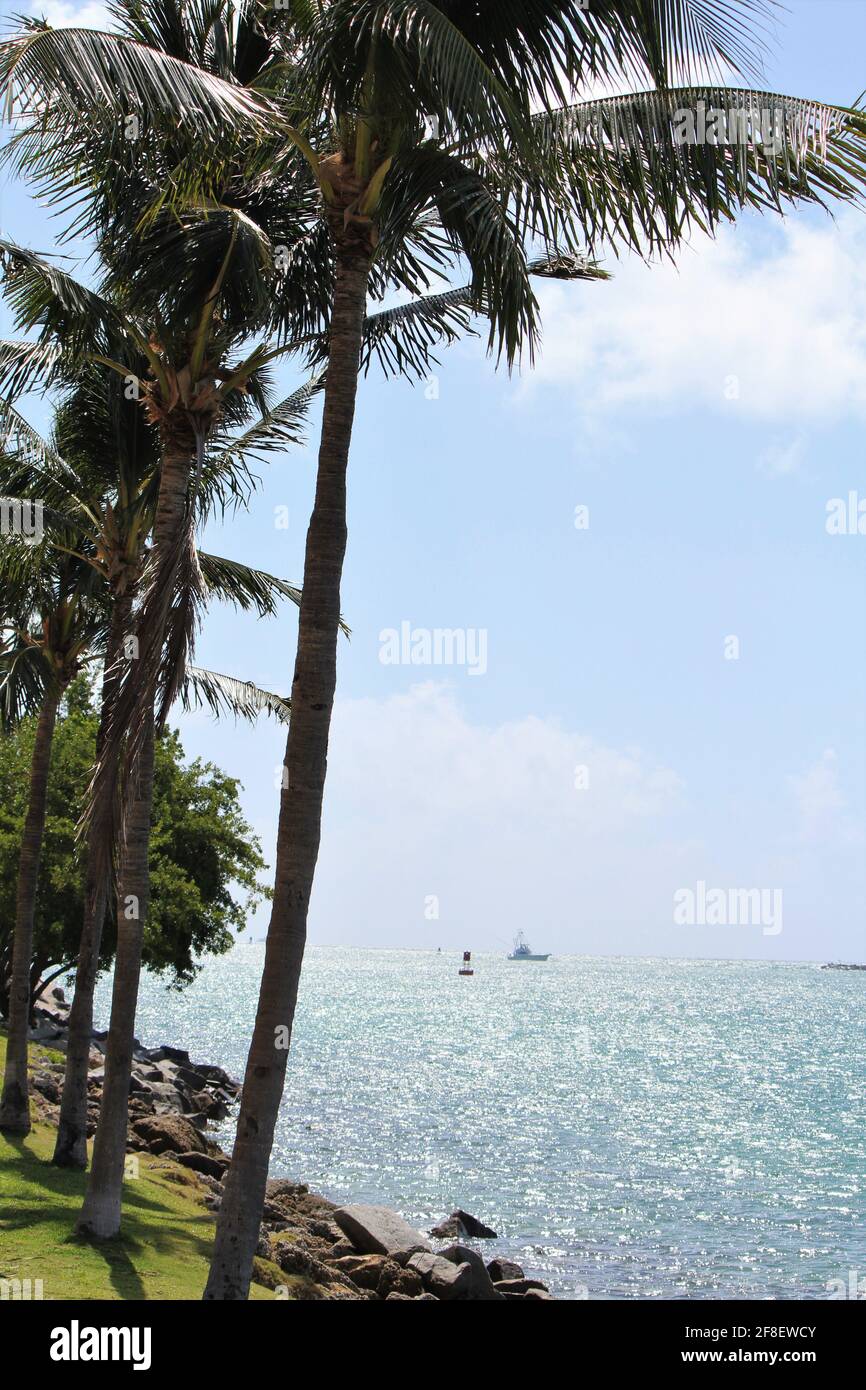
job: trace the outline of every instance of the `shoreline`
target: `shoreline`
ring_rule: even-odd
[[[520,1264],[495,1253],[496,1233],[466,1211],[456,1209],[424,1235],[391,1208],[365,1203],[339,1205],[290,1178],[269,1178],[254,1266],[254,1280],[273,1291],[274,1297],[366,1301],[553,1301],[542,1281],[527,1278]],[[138,1153],[181,1167],[201,1189],[201,1203],[215,1221],[230,1157],[213,1137],[210,1126],[228,1120],[242,1088],[219,1064],[193,1061],[186,1050],[163,1044],[149,1049],[135,1039],[128,1113],[127,1181],[135,1181]],[[69,1008],[62,989],[56,986],[35,1008],[30,1044],[64,1052]],[[41,1121],[56,1126],[63,1078],[63,1063],[42,1059],[31,1076],[32,1102]],[[88,1139],[95,1132],[102,1087],[105,1031],[92,1031],[88,1094]]]

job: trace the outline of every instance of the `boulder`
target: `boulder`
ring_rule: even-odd
[[[175,1157],[178,1163],[191,1170],[219,1180],[223,1178],[228,1164],[201,1152],[195,1151],[176,1153]]]
[[[503,1294],[525,1295],[530,1289],[548,1292],[547,1287],[539,1281],[525,1278],[516,1278],[507,1280],[495,1282],[495,1287]]]
[[[496,1257],[487,1264],[488,1271],[494,1283],[507,1280],[524,1278],[524,1269],[515,1262],[502,1257]]]
[[[401,1266],[394,1261],[386,1258],[382,1268],[377,1288],[379,1296],[386,1299],[396,1292],[404,1297],[413,1298],[424,1292],[422,1278],[416,1270]]]
[[[216,1098],[210,1091],[202,1090],[191,1095],[190,1102],[194,1113],[202,1115],[208,1120],[221,1121],[229,1115],[229,1107],[224,1103]]]
[[[174,1085],[166,1081],[161,1082],[149,1082],[154,1111],[157,1115],[164,1116],[191,1113],[191,1103],[184,1094]]]
[[[28,1037],[30,1041],[40,1043],[53,1043],[61,1039],[65,1040],[65,1034],[56,1024],[46,1019],[37,1022],[35,1026],[28,1030]]]
[[[38,1072],[31,1077],[31,1086],[49,1101],[56,1104],[60,1102],[61,1094],[59,1083],[55,1077],[44,1072]]]
[[[439,1252],[441,1258],[460,1267],[467,1265],[471,1271],[470,1292],[462,1295],[470,1299],[491,1301],[500,1299],[501,1295],[496,1289],[482,1258],[478,1253],[466,1246],[459,1244],[455,1244]]]
[[[192,1091],[197,1092],[205,1090],[208,1084],[206,1077],[201,1073],[191,1067],[179,1066],[176,1073],[178,1080]]]
[[[190,1059],[187,1051],[164,1045],[150,1051],[150,1056],[153,1061],[158,1062],[167,1060],[186,1067],[190,1067]]]
[[[276,1200],[282,1197],[293,1197],[307,1193],[309,1189],[306,1184],[283,1178],[269,1179],[266,1184],[266,1197],[271,1200]]]
[[[497,1233],[472,1215],[461,1209],[456,1209],[452,1214],[429,1232],[433,1237],[452,1239],[470,1238],[497,1239]]]
[[[521,1296],[526,1300],[548,1300],[553,1301],[553,1297],[549,1291],[539,1288],[530,1288]]]
[[[346,1256],[352,1256],[356,1254],[354,1247],[350,1241],[344,1237],[329,1248],[325,1253],[324,1258],[328,1261],[335,1261]]]
[[[364,1204],[355,1204],[333,1210],[333,1220],[361,1253],[395,1254],[418,1251],[429,1251],[430,1247],[420,1234],[397,1214],[388,1208]]]
[[[411,1256],[406,1267],[419,1275],[426,1290],[440,1300],[449,1301],[470,1299],[470,1290],[474,1282],[471,1267],[467,1264],[456,1264],[430,1252],[418,1252]]]
[[[187,1119],[179,1115],[157,1115],[136,1120],[133,1125],[133,1130],[147,1145],[150,1151],[155,1153],[170,1152],[185,1154],[192,1152],[205,1154],[208,1150],[205,1141],[199,1132]]]
[[[240,1089],[240,1084],[233,1079],[220,1066],[208,1064],[195,1064],[195,1070],[207,1079],[208,1085],[217,1086],[231,1094],[237,1093]]]
[[[391,1263],[395,1269],[401,1268],[388,1261],[387,1256],[375,1254],[361,1255],[354,1254],[333,1259],[327,1257],[328,1264],[335,1270],[362,1288],[377,1289],[386,1266]]]

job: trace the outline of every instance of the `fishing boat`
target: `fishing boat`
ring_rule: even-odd
[[[515,938],[513,951],[508,954],[507,959],[513,961],[545,961],[549,959],[549,953],[541,954],[533,952],[523,933],[519,931]]]

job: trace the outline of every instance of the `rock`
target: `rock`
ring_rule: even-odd
[[[356,1204],[335,1209],[332,1218],[361,1253],[397,1254],[431,1249],[419,1233],[394,1212],[387,1208],[364,1204]]]
[[[209,1085],[218,1087],[233,1095],[240,1091],[240,1084],[233,1079],[219,1066],[208,1064],[195,1064],[195,1070],[206,1078]]]
[[[494,1239],[498,1238],[496,1232],[473,1216],[461,1209],[455,1209],[450,1216],[429,1232],[432,1236],[440,1238],[473,1238]]]
[[[138,1075],[142,1080],[151,1083],[165,1083],[167,1080],[166,1074],[156,1066],[147,1066],[139,1069],[133,1073]]]
[[[476,1300],[484,1300],[489,1301],[501,1298],[501,1294],[497,1291],[481,1256],[467,1246],[455,1244],[440,1252],[441,1258],[460,1267],[467,1264],[471,1271],[471,1292],[463,1296]]]
[[[377,1288],[379,1296],[386,1299],[396,1293],[403,1297],[413,1298],[424,1292],[421,1276],[416,1270],[402,1267],[394,1261],[386,1259],[382,1269]]]
[[[414,1297],[398,1292],[390,1292],[385,1297],[385,1301],[414,1301]]]
[[[278,1179],[269,1179],[266,1184],[266,1197],[272,1201],[283,1197],[293,1197],[307,1193],[309,1190],[306,1184],[283,1178]]]
[[[533,1289],[548,1292],[547,1287],[539,1281],[525,1278],[517,1278],[495,1282],[495,1286],[501,1293],[522,1295]]]
[[[406,1269],[415,1271],[420,1277],[426,1290],[444,1302],[470,1298],[470,1290],[474,1282],[472,1269],[469,1264],[456,1264],[430,1252],[419,1252],[411,1255]]]
[[[329,1285],[338,1283],[352,1292],[357,1293],[359,1289],[353,1278],[344,1273],[338,1275],[334,1270],[311,1254],[292,1242],[283,1241],[273,1243],[271,1257],[285,1273],[302,1276],[320,1285]]]
[[[203,1115],[206,1119],[218,1121],[226,1118],[230,1112],[228,1106],[214,1097],[209,1091],[205,1090],[191,1094],[190,1101],[194,1114]]]
[[[192,1091],[197,1092],[205,1090],[208,1084],[206,1077],[196,1070],[190,1067],[179,1066],[176,1073],[178,1080]]]
[[[348,1239],[342,1238],[327,1250],[324,1257],[328,1261],[335,1261],[346,1256],[352,1256],[356,1254],[355,1248]]]
[[[150,1050],[150,1056],[153,1061],[158,1062],[167,1060],[186,1067],[190,1067],[190,1059],[187,1051],[167,1046],[163,1046]]]
[[[151,1086],[138,1075],[132,1071],[130,1078],[130,1095],[138,1095],[142,1097],[152,1097],[153,1092]]]
[[[65,1042],[65,1036],[62,1030],[58,1028],[56,1024],[47,1020],[40,1020],[36,1025],[28,1030],[28,1037],[30,1041],[40,1043],[52,1043],[62,1038]]]
[[[134,1132],[147,1144],[150,1151],[155,1153],[170,1152],[185,1154],[192,1152],[205,1154],[208,1149],[203,1138],[193,1125],[185,1118],[179,1115],[157,1115],[136,1120],[133,1125]]]
[[[553,1301],[553,1296],[546,1290],[538,1288],[530,1288],[522,1297],[526,1300],[548,1300]]]
[[[399,1270],[399,1266],[388,1260],[386,1256],[377,1254],[360,1255],[355,1254],[334,1259],[328,1258],[328,1264],[335,1270],[362,1288],[377,1289],[385,1269],[388,1264]]]
[[[307,1221],[307,1227],[311,1234],[331,1245],[339,1241],[341,1232],[334,1222],[314,1218]]]
[[[61,1096],[60,1086],[55,1078],[47,1073],[39,1072],[32,1076],[31,1081],[32,1087],[48,1100],[55,1104],[59,1103]]]
[[[509,1280],[525,1278],[523,1268],[515,1262],[502,1257],[496,1257],[487,1264],[487,1269],[494,1283]]]
[[[153,1082],[149,1084],[151,1088],[151,1097],[155,1114],[162,1116],[167,1116],[191,1113],[191,1104],[184,1094],[169,1082]]]
[[[216,1159],[197,1151],[176,1153],[176,1161],[192,1171],[207,1175],[221,1181],[226,1171],[227,1163],[222,1163]]]
[[[338,1205],[319,1195],[308,1191],[294,1198],[291,1203],[295,1210],[309,1216],[316,1216],[329,1220],[333,1217]]]
[[[429,1234],[433,1237],[439,1239],[447,1239],[454,1240],[459,1239],[466,1234],[460,1222],[456,1217],[452,1216],[445,1219],[429,1230]]]

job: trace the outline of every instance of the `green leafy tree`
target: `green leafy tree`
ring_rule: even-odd
[[[186,761],[178,732],[169,729],[156,743],[150,866],[152,902],[144,932],[143,967],[161,976],[171,988],[183,988],[197,976],[201,956],[226,953],[258,904],[271,895],[260,876],[265,869],[259,842],[241,811],[239,782],[208,761]],[[31,1001],[35,1001],[53,981],[74,969],[78,953],[85,888],[85,863],[76,829],[92,772],[99,721],[87,680],[80,677],[69,687],[56,722],[48,781],[42,868],[36,896],[30,982]],[[0,738],[0,982],[9,979],[19,852],[28,799],[28,769],[37,735],[38,716],[29,716]],[[116,916],[111,908],[102,938],[98,966],[100,972],[112,965],[116,941]],[[7,1014],[8,990],[0,993],[0,1013]]]

